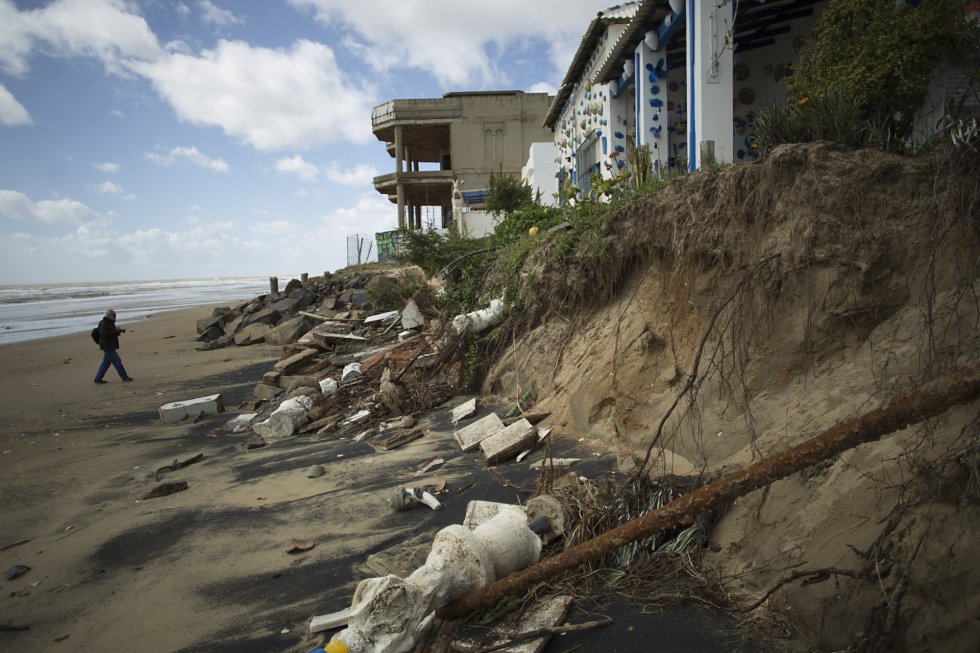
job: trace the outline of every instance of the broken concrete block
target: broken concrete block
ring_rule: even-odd
[[[451,410],[451,422],[455,424],[474,415],[477,409],[477,401],[475,397],[469,400]]]
[[[511,640],[513,636],[540,631],[544,633],[541,637],[515,643],[503,649],[510,653],[542,653],[552,636],[546,628],[559,626],[565,622],[572,600],[571,596],[553,596],[535,604],[530,610],[517,614],[511,614],[500,623],[488,634],[485,626],[471,627],[461,632],[451,644],[451,650],[463,653],[471,653],[482,650],[493,650],[493,646],[499,646]]]
[[[337,393],[338,389],[338,383],[332,378],[327,377],[319,382],[319,386],[322,394],[326,397],[330,397]]]
[[[483,440],[504,429],[504,425],[500,419],[494,412],[488,415],[458,431],[454,431],[453,435],[463,452],[467,452],[476,448]]]
[[[253,391],[253,397],[257,399],[271,399],[284,391],[277,386],[268,384],[263,382],[256,385]]]
[[[285,359],[281,360],[274,365],[275,370],[285,374],[295,370],[300,367],[310,359],[320,353],[318,349],[309,348]]]
[[[280,316],[279,312],[271,308],[264,308],[249,315],[244,318],[243,323],[246,326],[259,323],[270,325],[270,326],[276,324],[280,320]]]
[[[170,424],[176,423],[188,417],[195,417],[201,414],[212,415],[220,413],[224,411],[223,399],[219,393],[195,399],[165,404],[159,408],[159,415],[163,422]]]
[[[266,335],[265,339],[268,344],[277,345],[283,345],[294,343],[312,327],[312,320],[304,316],[296,316],[271,329]]]
[[[408,330],[424,326],[425,321],[415,301],[410,299],[406,304],[402,311],[402,329]]]
[[[363,377],[362,368],[361,363],[353,362],[344,367],[341,378],[341,383],[345,382],[357,380]]]
[[[239,329],[235,334],[234,339],[235,345],[244,346],[256,344],[264,342],[265,336],[271,328],[268,324],[260,323],[254,323]]]
[[[370,416],[371,412],[370,410],[365,409],[358,412],[339,423],[339,427],[343,427],[351,425],[361,421],[365,419]]]
[[[239,415],[228,422],[225,427],[228,432],[233,433],[240,433],[246,431],[250,427],[252,420],[256,417],[257,413],[246,413]]]
[[[494,464],[517,454],[537,440],[537,431],[531,423],[523,419],[482,440],[479,445],[482,452],[487,459],[487,464]]]
[[[278,408],[264,421],[253,425],[253,431],[267,439],[278,439],[292,436],[298,428],[307,422],[307,412],[314,404],[307,396],[298,395],[292,398],[282,402]]]
[[[517,511],[521,516],[525,516],[523,509],[519,506],[512,504],[478,500],[468,502],[465,516],[462,525],[472,530],[496,516],[499,513],[503,511],[512,512]]]

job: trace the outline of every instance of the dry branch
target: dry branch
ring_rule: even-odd
[[[720,508],[733,499],[855,447],[942,413],[953,406],[970,402],[980,397],[980,366],[969,366],[892,399],[888,403],[869,412],[841,423],[812,438],[679,498],[671,503],[528,568],[475,591],[439,610],[440,618],[455,618],[489,605],[563,571],[610,554],[628,543],[649,537],[663,531],[692,523],[698,515]]]

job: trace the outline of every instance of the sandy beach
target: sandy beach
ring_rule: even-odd
[[[135,382],[123,384],[111,369],[105,386],[91,382],[102,355],[86,333],[1,347],[3,411],[0,415],[0,565],[6,570],[17,564],[31,567],[27,573],[3,583],[0,618],[30,630],[0,632],[0,647],[10,652],[75,651],[307,651],[323,642],[325,635],[308,636],[309,618],[347,608],[366,556],[415,537],[402,563],[411,571],[427,550],[432,534],[449,523],[461,523],[469,499],[515,502],[515,491],[494,481],[475,455],[461,456],[448,434],[448,415],[434,414],[422,420],[427,436],[393,451],[380,452],[344,437],[321,441],[305,436],[246,453],[241,446],[247,435],[214,435],[252,395],[254,385],[279,357],[281,348],[263,345],[195,352],[195,320],[210,315],[210,307],[163,313],[125,326],[120,353]],[[409,482],[416,465],[432,455],[443,455],[448,462],[439,472],[458,490],[443,499],[446,510],[393,513],[387,503],[394,485]],[[157,415],[160,404],[221,392],[228,412],[192,423],[164,424]],[[161,498],[143,499],[155,485],[154,470],[203,452],[202,462],[165,474],[161,481],[187,481],[189,490]],[[306,553],[287,554],[292,537],[316,542]],[[314,463],[326,465],[326,475],[307,479],[306,470]]]

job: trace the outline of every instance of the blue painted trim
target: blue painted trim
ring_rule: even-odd
[[[635,77],[635,71],[634,74],[624,79],[621,77],[616,80],[616,87],[610,93],[612,99],[616,99],[626,90],[633,85]]]
[[[640,93],[636,91],[634,100],[635,116],[635,144],[638,148],[644,144],[645,135],[643,133],[641,117],[642,98]],[[640,70],[640,55],[639,48],[644,47],[641,41],[634,52],[634,69],[635,73]]]
[[[695,24],[694,4],[695,0],[688,0],[687,13],[687,23],[688,27],[687,42],[690,55],[687,62],[689,79],[688,86],[688,102],[687,115],[689,172],[694,172],[696,168],[696,159],[694,145],[696,141],[696,126],[695,117],[696,101],[695,78],[694,74],[696,59],[697,34]]]

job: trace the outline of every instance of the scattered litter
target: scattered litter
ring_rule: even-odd
[[[7,569],[4,574],[6,580],[12,580],[26,573],[31,570],[31,566],[16,564]]]
[[[439,456],[435,456],[425,461],[416,469],[415,476],[427,473],[432,470],[444,464],[445,460]]]
[[[421,429],[394,429],[368,441],[368,443],[378,451],[387,451],[401,446],[415,440],[425,435]]]
[[[358,412],[339,423],[339,426],[342,427],[348,426],[359,422],[363,420],[371,415],[371,411],[366,409],[365,409]]]
[[[564,467],[568,467],[582,460],[579,458],[546,458],[541,460],[533,462],[528,466],[532,469],[539,469],[545,467],[553,467],[557,468]]]
[[[442,505],[437,498],[430,493],[418,487],[413,488],[403,487],[395,488],[391,501],[392,508],[397,511],[404,511],[412,508],[421,503],[435,511],[442,510]]]
[[[313,465],[307,470],[306,475],[307,478],[317,478],[325,474],[325,469],[322,465],[317,464]]]
[[[399,311],[390,311],[370,316],[364,319],[363,324],[366,326],[378,323],[383,323],[399,315]]]
[[[52,641],[59,642],[64,641],[70,637],[70,634],[64,634],[62,635],[57,637]]]
[[[284,551],[287,553],[299,553],[308,551],[315,547],[315,540],[302,540],[294,538],[291,541],[290,546]]]
[[[155,473],[154,480],[159,481],[162,472],[169,470],[174,471],[178,470],[198,462],[203,459],[204,455],[202,452],[196,455],[183,461],[174,460],[172,464],[158,468]]]
[[[72,535],[80,530],[85,528],[87,526],[83,524],[84,525],[77,526],[71,525],[66,528],[64,532],[53,538],[52,541],[58,541]]]

